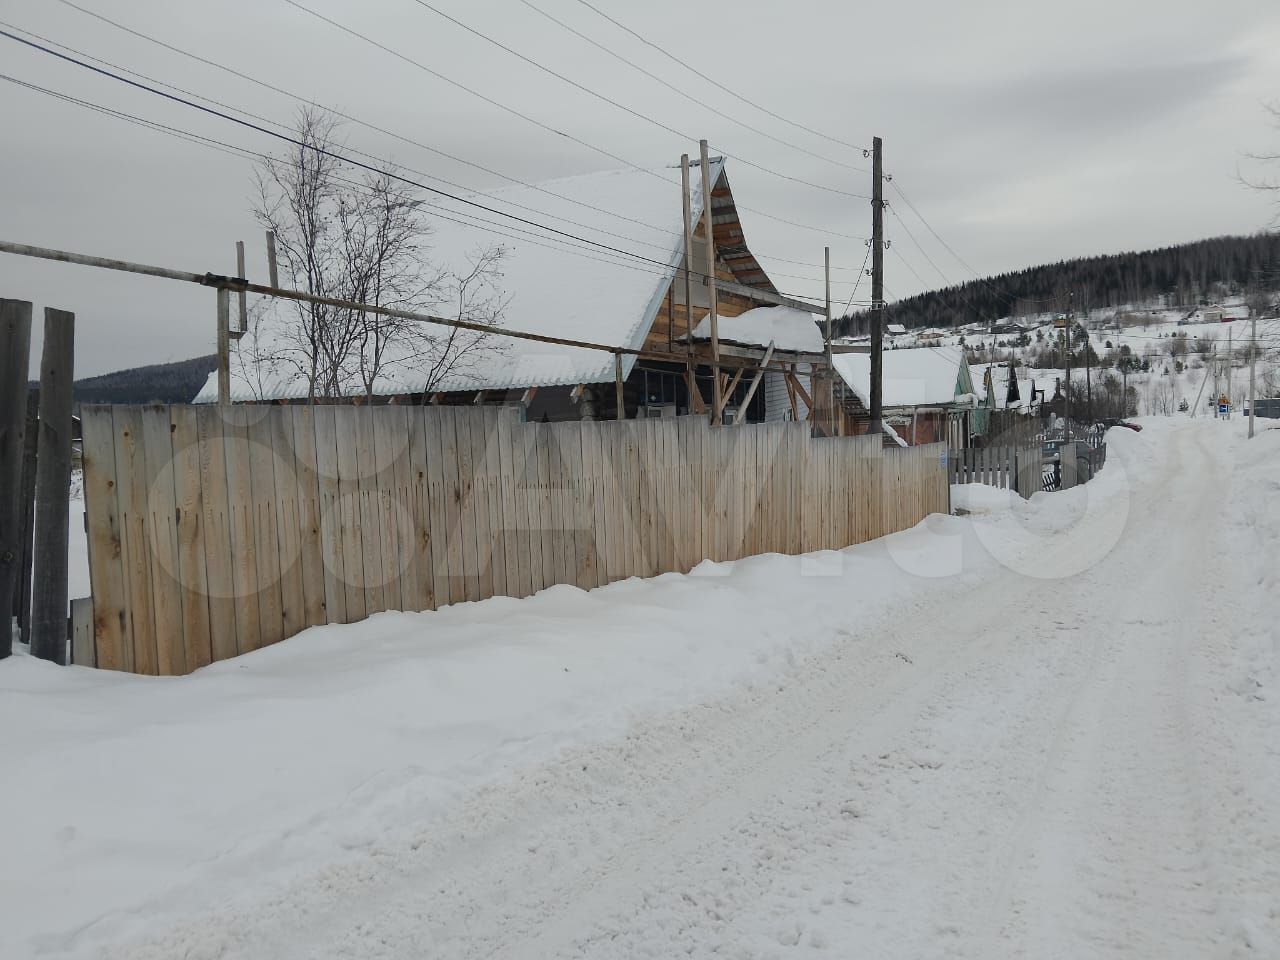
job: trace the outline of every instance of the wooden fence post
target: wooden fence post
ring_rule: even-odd
[[[14,600],[22,641],[30,645],[31,590],[33,558],[35,491],[37,454],[39,391],[33,389],[26,392],[27,404],[22,473],[21,499],[19,506],[21,513],[22,554]]]
[[[67,583],[68,507],[72,445],[72,413],[74,334],[74,314],[46,307],[41,372],[41,412],[38,441],[31,630],[31,651],[34,656],[61,664],[66,664],[68,641],[68,587]]]
[[[22,506],[21,495],[30,339],[31,302],[0,299],[0,660],[12,652],[12,616],[22,555]]]

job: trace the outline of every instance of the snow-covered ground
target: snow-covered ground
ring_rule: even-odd
[[[1087,486],[1022,502],[988,490],[956,490],[971,516],[930,518],[911,531],[834,554],[760,558],[588,592],[560,586],[524,601],[497,599],[424,614],[382,614],[360,625],[313,629],[283,644],[176,679],[140,678],[52,666],[20,656],[0,664],[0,904],[0,956],[152,958],[695,957],[1258,957],[1280,957],[1280,673],[1277,666],[1279,508],[1280,429],[1245,443],[1242,423],[1147,419],[1144,432],[1112,431],[1108,467]]]

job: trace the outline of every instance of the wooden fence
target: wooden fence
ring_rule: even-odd
[[[1033,493],[1044,489],[1041,445],[1036,443],[1016,446],[1006,446],[952,450],[950,454],[950,482],[954,484],[981,483],[1003,489],[1011,489],[1028,499]]]
[[[383,610],[420,610],[498,595],[525,596],[556,583],[592,588],[623,578],[689,570],[703,559],[730,560],[767,552],[795,554],[865,541],[915,524],[929,513],[948,511],[946,452],[942,444],[886,451],[877,438],[812,439],[802,422],[710,428],[704,418],[540,424],[520,422],[513,411],[492,408],[380,406],[176,406],[89,406],[83,409],[85,488],[92,591],[92,652],[77,651],[76,662],[146,674],[178,674],[285,639],[312,625],[354,621]]]

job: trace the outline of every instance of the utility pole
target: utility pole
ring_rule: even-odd
[[[837,418],[834,402],[834,371],[832,353],[833,317],[831,290],[831,260],[830,247],[826,246],[824,250],[825,299],[826,313],[825,338],[825,352],[826,370],[823,387],[824,401],[828,411],[827,436],[837,435],[836,422]]]
[[[1065,330],[1065,361],[1064,432],[1064,439],[1070,440],[1071,436],[1071,364],[1072,342],[1072,328],[1074,321],[1074,291],[1069,293],[1067,319]]]
[[[718,328],[718,304],[716,284],[716,259],[713,222],[708,140],[700,140],[700,158],[703,193],[703,212],[705,232],[706,278],[709,306],[709,321],[712,352],[713,382],[713,401],[711,425],[720,425],[723,407]]]
[[[1087,403],[1087,413],[1090,429],[1095,423],[1092,399],[1091,378],[1091,335],[1089,331],[1089,311],[1086,300],[1086,305],[1084,313],[1085,318],[1086,342],[1085,350],[1086,368]]]
[[[1254,438],[1256,396],[1255,387],[1255,374],[1257,347],[1257,321],[1256,314],[1251,317],[1251,336],[1249,382],[1249,415],[1248,438]]]
[[[872,288],[870,386],[870,434],[879,435],[882,429],[882,384],[884,308],[884,267],[883,260],[884,248],[883,225],[883,161],[882,138],[873,137],[872,198]]]

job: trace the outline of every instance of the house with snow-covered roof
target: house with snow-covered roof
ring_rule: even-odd
[[[978,399],[963,350],[943,347],[918,347],[884,351],[882,355],[882,405],[884,422],[892,428],[895,435],[908,445],[946,441],[955,449],[968,446],[972,432],[972,415]],[[833,364],[837,376],[836,397],[848,415],[857,421],[867,421],[870,405],[871,355],[868,351],[834,353]]]
[[[441,375],[430,363],[398,362],[389,365],[372,390],[376,401],[519,404],[529,419],[617,418],[620,391],[625,418],[706,413],[713,399],[714,349],[710,336],[708,287],[704,281],[708,224],[714,248],[721,384],[725,397],[725,418],[755,421],[808,418],[815,372],[826,367],[816,307],[780,293],[748,247],[723,158],[710,159],[711,196],[704,203],[696,161],[691,179],[692,271],[687,281],[680,169],[610,171],[476,195],[486,207],[564,229],[578,240],[523,225],[502,235],[501,291],[506,300],[502,326],[564,343],[491,336],[483,348]],[[494,241],[492,227],[476,223],[445,201],[437,202],[442,218],[430,238],[431,257],[445,267],[462,268],[476,249]],[[233,369],[232,401],[306,401],[309,387],[292,365],[276,363],[265,373],[261,366]],[[196,401],[216,400],[216,375],[211,375]],[[609,251],[597,245],[642,253],[641,259]],[[353,383],[351,398],[363,397],[364,388]]]

